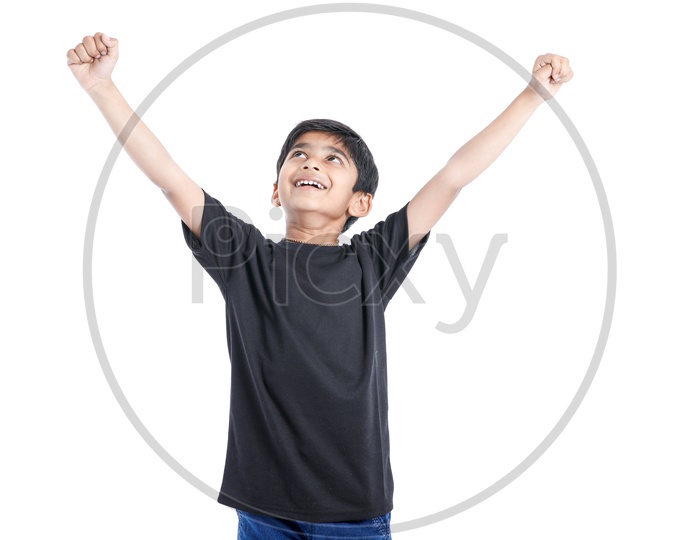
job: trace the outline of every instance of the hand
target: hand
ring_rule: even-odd
[[[573,76],[573,71],[569,66],[569,62],[567,58],[553,54],[540,55],[536,60],[533,69],[533,75],[529,87],[533,89],[545,100],[551,99],[558,91],[563,83],[570,81]]]
[[[118,58],[118,41],[99,32],[92,36],[86,36],[81,43],[67,52],[68,65],[74,75],[83,89],[88,91],[98,85],[111,81],[111,75]]]

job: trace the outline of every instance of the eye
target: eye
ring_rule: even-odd
[[[296,157],[305,156],[304,152],[297,150],[292,153],[292,157]]]
[[[327,158],[330,161],[334,160],[338,163],[342,163],[342,161],[339,157],[335,155],[332,155]]]

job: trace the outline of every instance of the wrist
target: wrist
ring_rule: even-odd
[[[110,77],[106,79],[101,79],[96,82],[90,86],[84,89],[88,95],[90,95],[94,99],[98,98],[103,95],[109,94],[116,88]]]
[[[528,84],[525,89],[521,92],[520,97],[525,101],[532,105],[532,106],[537,107],[543,103],[546,99],[530,84]]]

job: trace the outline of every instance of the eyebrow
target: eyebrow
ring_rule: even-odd
[[[322,150],[330,151],[334,153],[340,154],[349,164],[351,161],[345,153],[339,148],[332,146],[323,146]],[[294,145],[290,152],[298,148],[303,149],[307,149],[313,146],[309,143],[299,143]]]

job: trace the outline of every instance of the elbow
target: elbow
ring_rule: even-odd
[[[441,183],[444,185],[445,189],[454,192],[455,196],[467,185],[474,179],[469,168],[457,163],[450,162],[440,171]]]

